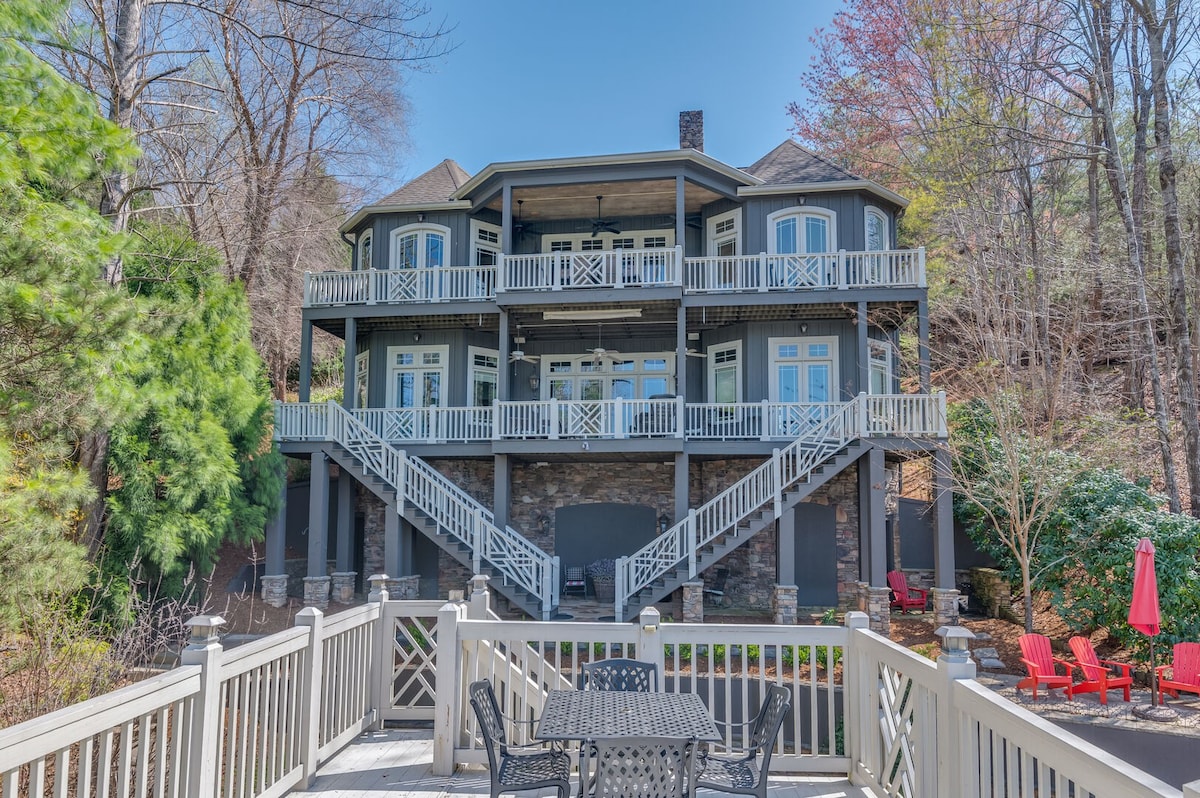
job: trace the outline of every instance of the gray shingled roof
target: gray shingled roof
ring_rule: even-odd
[[[470,175],[452,159],[445,159],[436,166],[405,184],[397,190],[377,201],[374,205],[385,206],[436,203],[448,201],[453,192],[470,179]]]
[[[768,184],[787,184],[829,182],[862,179],[857,176],[789,139],[785,141],[743,171],[761,179]]]

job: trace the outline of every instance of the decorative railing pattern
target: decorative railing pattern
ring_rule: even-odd
[[[567,289],[596,288],[659,287],[680,285],[679,265],[682,261],[682,247],[671,248],[611,250],[579,252],[559,252],[523,255],[502,255],[499,271],[498,291],[530,290],[555,291]]]
[[[424,407],[420,408],[376,408],[354,409],[349,412],[375,434],[390,444],[416,443],[477,442],[491,440],[493,425],[493,407]]]
[[[430,600],[426,601],[388,601],[383,606],[380,651],[380,673],[383,680],[377,693],[381,696],[380,717],[383,721],[399,720],[404,721],[433,719],[437,698],[435,656],[438,638],[437,618],[439,610],[446,602]]]
[[[544,401],[496,402],[496,439],[543,438],[553,440],[561,438],[588,438],[611,439],[663,437],[683,437],[683,429],[678,420],[682,417],[683,398],[671,399],[635,400],[565,401],[554,399]]]
[[[538,598],[547,617],[557,602],[557,561],[515,530],[496,526],[493,513],[427,463],[392,446],[357,416],[331,401],[323,412],[314,412],[306,419],[298,409],[302,407],[316,408],[315,404],[278,405],[276,439],[287,439],[294,424],[304,433],[304,440],[325,440],[339,444],[360,462],[363,468],[392,487],[400,498],[431,518],[445,532],[469,547],[473,558],[473,568],[477,574],[484,559],[494,566],[504,577]],[[283,413],[283,406],[292,409]]]
[[[770,459],[680,521],[636,552],[617,561],[615,593],[615,614],[622,619],[628,600],[645,587],[686,562],[690,578],[698,574],[698,552],[718,537],[735,530],[740,523],[764,506],[772,505],[776,517],[781,515],[782,492],[807,475],[812,469],[860,435],[862,427],[865,394],[844,404],[811,427],[784,449],[775,451]]]
[[[926,287],[925,250],[904,250],[791,254],[766,254],[685,258],[684,287],[685,293],[737,293],[813,289],[887,288]]]
[[[482,301],[495,298],[496,271],[494,267],[434,267],[425,269],[366,270],[360,271],[307,273],[305,281],[304,306],[309,307],[356,304]]]
[[[306,273],[304,307],[439,302],[468,302],[494,300],[498,291],[551,291],[602,288],[682,287],[685,293],[752,293],[819,289],[920,288],[926,287],[925,249],[793,254],[766,254],[683,258],[681,246],[670,248],[502,255],[497,267],[449,266],[420,269],[371,270]]]

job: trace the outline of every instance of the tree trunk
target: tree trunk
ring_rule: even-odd
[[[1182,235],[1177,188],[1177,172],[1173,149],[1170,102],[1168,95],[1169,63],[1174,57],[1173,38],[1180,11],[1178,0],[1169,0],[1161,23],[1157,18],[1157,10],[1154,5],[1144,2],[1131,2],[1141,17],[1150,57],[1151,87],[1153,95],[1154,125],[1168,282],[1170,329],[1174,351],[1180,421],[1184,431],[1185,463],[1190,495],[1189,509],[1193,516],[1200,517],[1200,420],[1197,403]]]
[[[1112,101],[1115,95],[1113,77],[1111,4],[1103,2],[1092,2],[1088,9],[1092,55],[1096,68],[1094,85],[1096,107],[1102,126],[1105,148],[1105,168],[1113,198],[1124,224],[1127,251],[1134,278],[1134,290],[1140,318],[1138,326],[1147,363],[1154,400],[1154,417],[1164,472],[1164,486],[1172,513],[1180,511],[1180,500],[1169,427],[1168,408],[1162,382],[1160,362],[1147,289],[1147,277],[1142,232],[1134,218],[1128,179],[1120,149]]]

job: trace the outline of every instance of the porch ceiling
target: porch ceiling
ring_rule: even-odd
[[[671,300],[624,303],[568,303],[511,309],[509,327],[511,335],[521,334],[530,342],[547,341],[596,340],[599,323],[604,339],[675,336],[677,303]],[[842,318],[852,318],[856,310],[854,303],[827,302],[701,307],[687,307],[687,332],[700,332],[734,324]],[[480,313],[358,318],[358,332],[406,330],[418,331],[460,329],[499,333],[499,315],[493,311]],[[598,321],[547,320],[542,315],[546,311],[609,309],[616,307],[639,307],[642,312],[641,318]],[[902,303],[886,307],[872,303],[872,315],[887,313],[892,323],[914,312],[915,308]],[[337,337],[344,336],[344,318],[316,320],[317,327]],[[872,321],[884,322],[881,315]]]
[[[675,179],[657,179],[653,180],[585,183],[518,188],[513,190],[514,218],[517,214],[515,201],[522,200],[521,217],[524,222],[553,219],[594,218],[597,210],[596,195],[603,196],[602,210],[605,216],[641,216],[671,214],[675,212]],[[721,198],[719,194],[690,182],[685,182],[685,212],[689,214],[699,213],[703,205]],[[485,206],[502,213],[502,196],[498,195]]]

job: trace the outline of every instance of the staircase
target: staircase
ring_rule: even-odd
[[[862,395],[837,409],[784,449],[774,451],[772,458],[696,510],[634,554],[617,560],[616,577],[615,617],[630,621],[644,606],[659,601],[761,531],[772,526],[775,520],[808,496],[860,456],[867,445],[861,440],[867,423],[866,396]]]
[[[510,527],[496,527],[493,513],[424,461],[390,445],[336,402],[326,404],[326,423],[322,432],[318,423],[310,428],[309,438],[324,440],[331,444],[326,450],[330,457],[423,534],[463,565],[492,579],[488,585],[533,617],[549,620],[557,603],[559,562]]]

